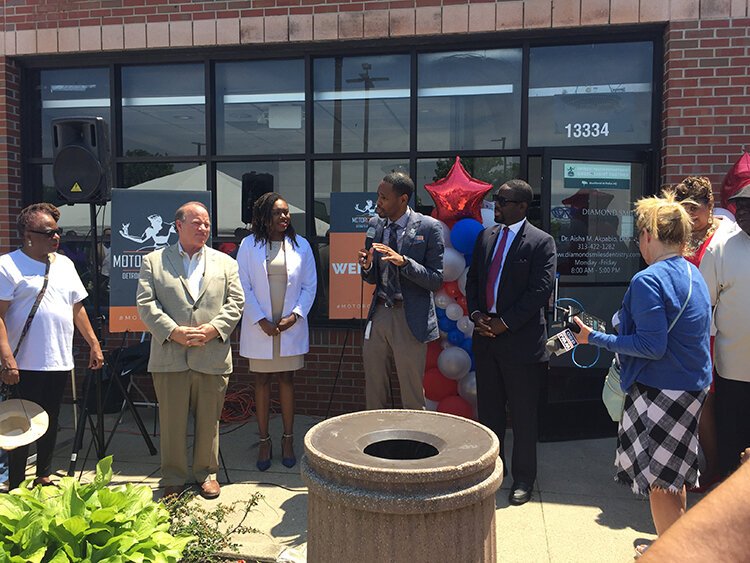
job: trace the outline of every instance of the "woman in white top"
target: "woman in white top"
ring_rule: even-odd
[[[49,415],[48,431],[37,442],[36,484],[50,485],[51,464],[57,433],[57,420],[64,389],[74,365],[72,349],[74,325],[90,346],[88,368],[99,369],[103,364],[102,351],[82,303],[87,294],[71,260],[65,256],[57,253],[62,230],[57,225],[61,212],[49,203],[38,203],[27,207],[18,215],[17,226],[23,242],[22,248],[0,257],[0,359],[2,366],[1,378],[3,383],[18,387],[13,391],[22,398],[38,403]],[[11,489],[16,487],[24,480],[28,450],[26,446],[11,451],[9,455],[9,484]],[[17,347],[31,310],[44,285],[46,275],[48,282],[40,303],[15,356],[14,352]]]
[[[237,257],[240,278],[245,294],[245,307],[241,324],[240,355],[249,359],[250,370],[256,373],[255,393],[256,413],[260,438],[257,466],[263,472],[271,466],[272,449],[268,431],[271,375],[278,374],[279,390],[283,425],[282,448],[282,465],[292,468],[296,463],[293,444],[294,395],[293,372],[304,366],[304,354],[309,351],[309,332],[307,318],[315,298],[317,283],[315,263],[310,245],[304,238],[297,236],[292,225],[288,203],[278,193],[268,193],[260,197],[254,205],[251,234],[242,241]]]

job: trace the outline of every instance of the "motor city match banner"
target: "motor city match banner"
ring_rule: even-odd
[[[367,283],[362,287],[359,264],[357,258],[358,251],[364,247],[365,235],[369,221],[375,214],[376,193],[333,192],[331,198],[329,256],[329,319],[356,319],[365,318],[371,302],[373,287]]]
[[[175,211],[183,204],[190,201],[200,201],[211,211],[210,192],[142,189],[113,189],[112,194],[112,216],[110,288],[109,332],[145,331],[146,327],[139,318],[135,301],[140,267],[143,256],[157,249],[164,248],[177,243],[178,237],[174,219]]]

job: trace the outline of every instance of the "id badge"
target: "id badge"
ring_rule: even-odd
[[[364,338],[365,340],[369,340],[372,327],[372,322],[371,320],[367,322],[367,323],[364,334]]]

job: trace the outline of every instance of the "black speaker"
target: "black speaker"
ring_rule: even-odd
[[[73,118],[60,118],[52,120],[54,157],[53,166],[53,176],[56,190],[62,199],[69,203],[105,203],[111,199],[110,151],[107,126],[102,117],[75,117]]]
[[[269,193],[273,191],[273,175],[266,173],[249,172],[242,175],[242,212],[241,216],[243,223],[252,223],[253,207],[257,199],[265,193]]]

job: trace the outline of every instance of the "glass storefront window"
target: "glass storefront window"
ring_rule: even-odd
[[[41,138],[35,147],[41,147],[41,156],[47,158],[53,157],[53,147],[51,119],[67,117],[102,117],[109,127],[110,121],[110,94],[108,69],[104,68],[45,70],[40,72],[41,108]]]
[[[154,156],[201,156],[206,154],[205,111],[205,93],[204,66],[200,64],[182,64],[178,65],[159,65],[128,67],[122,68],[122,118],[123,156],[143,157]]]
[[[304,59],[221,63],[216,64],[217,154],[248,154],[305,153],[304,80]]]
[[[521,49],[466,51],[420,54],[418,60],[418,125],[417,130],[418,150],[516,149],[520,146],[521,102],[521,71],[522,53]]]
[[[362,57],[340,57],[316,59],[313,64],[315,113],[315,151],[320,153],[383,152],[404,151],[409,149],[410,129],[410,57],[406,55],[394,55],[382,56],[374,55]]]
[[[544,47],[531,48],[530,55],[529,115],[529,146],[554,146],[610,145],[647,143],[651,141],[653,61],[653,44],[648,42]]]
[[[250,162],[222,163],[217,165],[217,209],[215,214],[218,236],[236,238],[236,228],[244,228],[245,224],[242,220],[242,178],[245,173],[269,174],[272,180],[271,189],[282,196],[288,203],[294,228],[297,234],[306,237],[305,204],[305,169],[303,161]]]
[[[507,180],[519,177],[520,169],[520,159],[516,157],[475,157],[473,158],[462,158],[461,163],[469,174],[476,179],[492,184],[495,189],[500,187]],[[416,211],[429,215],[434,207],[434,203],[424,186],[444,177],[447,175],[454,163],[454,157],[444,159],[422,159],[417,161],[417,176],[414,180],[416,188]],[[488,194],[486,198],[489,202],[493,189]],[[533,186],[536,193],[540,186]]]

